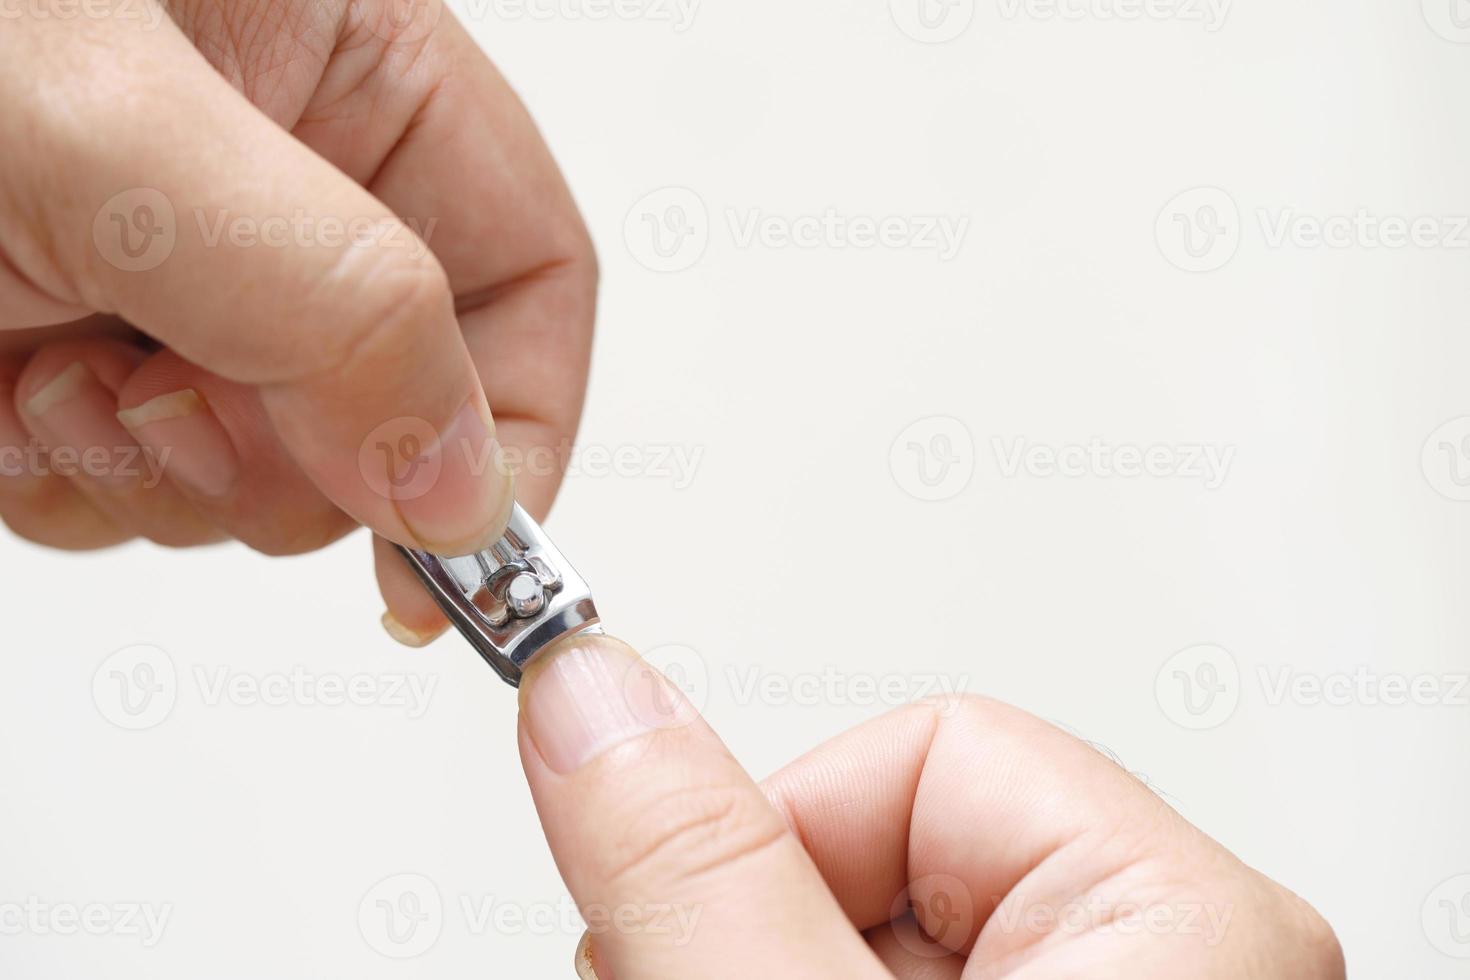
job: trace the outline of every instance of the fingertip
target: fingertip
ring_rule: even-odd
[[[426,647],[444,633],[447,623],[431,628],[423,630],[413,628],[398,620],[391,611],[386,610],[381,614],[380,622],[384,629],[395,641],[409,648],[416,649]]]

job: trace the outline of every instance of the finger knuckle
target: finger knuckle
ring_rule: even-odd
[[[726,782],[684,786],[648,797],[632,807],[617,826],[630,828],[620,842],[606,853],[605,880],[650,894],[679,894],[690,880],[720,873],[775,845],[788,832],[777,814],[753,791]]]
[[[313,366],[312,374],[334,374],[346,372],[366,362],[403,362],[423,342],[424,332],[453,319],[453,304],[448,277],[441,265],[429,255],[419,259],[398,250],[369,253],[354,249],[347,252],[332,276],[338,290],[328,304],[331,321],[326,324]],[[342,315],[331,317],[330,308],[340,309]]]
[[[1282,888],[1288,908],[1283,920],[1289,923],[1307,960],[1304,976],[1326,980],[1336,980],[1346,975],[1345,960],[1341,944],[1332,927],[1316,909],[1303,899]]]

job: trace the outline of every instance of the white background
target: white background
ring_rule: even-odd
[[[924,29],[911,0],[702,1],[682,28],[651,0],[604,19],[458,0],[456,6],[539,118],[589,219],[604,263],[603,307],[583,445],[631,451],[623,476],[589,463],[571,478],[548,527],[590,581],[611,629],[666,659],[757,776],[884,708],[860,685],[883,680],[906,694],[941,680],[1019,704],[1104,746],[1244,860],[1308,898],[1335,925],[1356,977],[1451,978],[1470,968],[1470,907],[1450,918],[1470,888],[1470,709],[1456,680],[1470,670],[1470,535],[1465,444],[1470,412],[1470,234],[1452,219],[1470,213],[1470,30],[1455,29],[1449,0],[1233,3],[1154,2],[1138,19],[1108,18],[1102,0],[1067,19],[1009,0],[956,0]],[[0,685],[0,902],[147,903],[172,910],[161,943],[125,936],[0,936],[0,974],[29,978],[357,978],[567,976],[577,936],[517,767],[513,695],[453,636],[415,654],[382,636],[364,537],[306,558],[270,561],[233,546],[184,556],[144,546],[75,558],[5,540],[5,679]],[[435,685],[422,718],[400,707],[208,702],[218,678],[266,678],[301,668],[317,678],[410,674]],[[753,213],[782,226],[829,210],[842,219],[967,220],[959,253],[836,240],[790,248],[740,234]],[[1077,476],[1007,463],[1017,445],[1058,451],[1096,439],[1103,447],[1210,447],[1231,457],[1218,487],[1187,471],[1131,477],[1089,462]],[[112,652],[138,643],[160,648],[178,685],[169,714],[144,731],[124,731],[92,680]],[[397,874],[425,875],[443,906],[419,959],[386,959],[365,923]],[[1378,218],[1434,218],[1419,246],[1352,231],[1340,247],[1311,246],[1309,224],[1362,210]],[[1277,684],[1334,675],[1354,682],[1336,702],[1278,691]],[[1437,690],[1438,704],[1388,704],[1395,676]],[[665,446],[699,460],[690,481],[658,462]],[[664,222],[666,253],[655,252],[648,221]],[[751,672],[773,687],[744,696]],[[1284,213],[1300,234],[1274,235]]]

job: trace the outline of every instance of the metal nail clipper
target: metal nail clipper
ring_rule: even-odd
[[[518,687],[524,666],[542,649],[575,632],[600,632],[599,619],[589,588],[547,536],[541,527],[516,503],[505,534],[488,549],[462,557],[445,557],[407,548],[398,547],[449,619],[490,665],[511,685]]]

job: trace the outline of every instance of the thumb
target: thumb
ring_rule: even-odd
[[[520,750],[531,788],[555,860],[593,935],[599,980],[837,976],[861,978],[889,976],[846,918],[802,846],[759,789],[675,687],[618,641],[596,635],[579,637],[534,661],[521,686]]]

